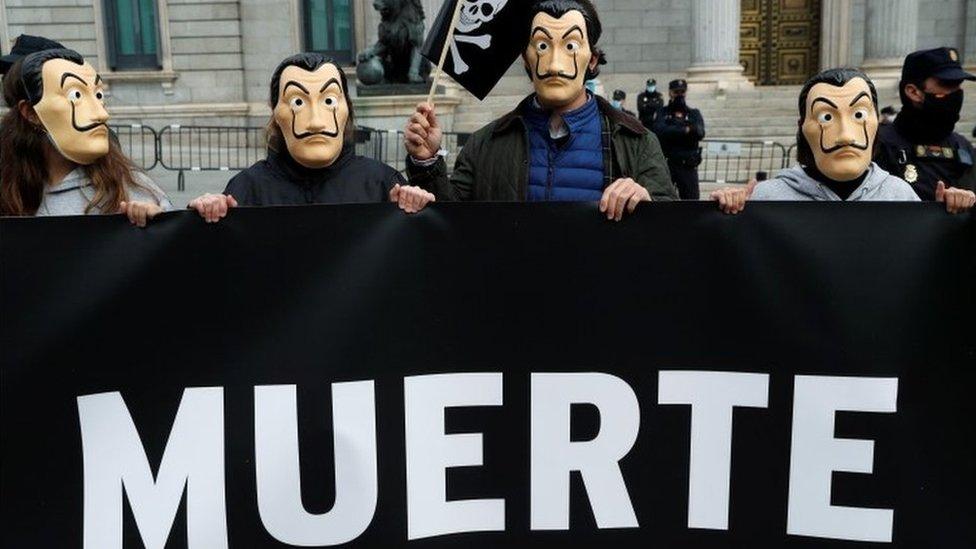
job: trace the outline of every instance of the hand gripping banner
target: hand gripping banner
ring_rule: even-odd
[[[0,219],[0,538],[2,547],[167,548],[401,547],[662,548],[962,548],[976,546],[976,448],[974,438],[974,217],[948,215],[936,204],[753,204],[740,216],[724,216],[708,203],[648,204],[620,223],[606,222],[592,204],[438,205],[412,217],[385,205],[237,210],[214,226],[189,213],[166,214],[142,231],[117,217]]]

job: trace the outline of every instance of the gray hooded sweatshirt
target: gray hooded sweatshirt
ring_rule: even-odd
[[[773,179],[761,182],[755,188],[750,200],[755,201],[843,201],[840,197],[827,187],[808,175],[801,166],[796,166],[782,171]],[[887,172],[872,162],[867,176],[860,186],[849,196],[848,201],[920,201],[918,196],[907,182]]]
[[[91,182],[83,169],[79,167],[72,171],[59,184],[45,188],[45,195],[37,212],[36,216],[59,216],[84,215],[86,209],[94,196],[94,192]],[[165,211],[171,211],[173,207],[163,191],[146,175],[141,172],[133,172],[133,176],[141,186],[128,188],[129,201],[151,202],[158,205]],[[104,212],[96,207],[89,213],[94,214],[112,213],[116,212]]]

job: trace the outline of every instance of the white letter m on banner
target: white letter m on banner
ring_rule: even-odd
[[[155,480],[142,443],[121,393],[115,392],[78,397],[78,403],[84,462],[84,549],[123,549],[123,491],[128,498],[140,536],[146,549],[164,549],[185,489],[187,494],[187,540],[189,549],[226,549],[228,545],[226,523],[223,415],[223,388],[186,388],[175,418]]]

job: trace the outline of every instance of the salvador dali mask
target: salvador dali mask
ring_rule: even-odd
[[[578,10],[572,10],[557,19],[544,12],[538,13],[533,19],[530,39],[526,51],[525,58],[539,102],[545,107],[552,109],[571,104],[583,93],[587,69],[592,57],[584,17]]]
[[[841,87],[821,82],[811,88],[807,97],[806,116],[802,126],[802,132],[813,153],[817,169],[828,178],[841,182],[852,181],[863,175],[871,166],[873,148],[879,125],[879,120],[868,83],[862,78],[854,78]]]
[[[281,73],[278,103],[274,110],[274,118],[282,134],[289,153],[294,160],[306,168],[317,169],[331,166],[339,156],[344,144],[344,131],[349,115],[349,110],[346,101],[346,92],[342,87],[339,70],[334,64],[324,64],[313,73],[296,66],[289,66]]]
[[[79,165],[89,165],[109,153],[109,132],[106,124],[109,118],[103,103],[104,94],[101,80],[92,66],[87,63],[80,65],[66,59],[52,59],[45,62],[42,67],[43,96],[33,109],[47,132],[50,139],[60,153],[69,160]]]

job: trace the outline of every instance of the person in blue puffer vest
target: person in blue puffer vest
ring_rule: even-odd
[[[598,201],[601,214],[618,222],[626,214],[634,211],[641,202],[677,200],[678,196],[657,138],[636,120],[586,89],[584,83],[597,77],[605,57],[598,44],[603,29],[591,0],[534,0],[531,10],[532,20],[525,30],[524,66],[536,92],[524,99],[514,110],[474,133],[458,156],[453,173],[449,175],[441,146],[443,132],[431,104],[420,104],[406,125],[404,143],[408,156],[407,171],[411,184],[433,193],[439,201]]]
[[[528,128],[529,148],[529,162],[528,201],[598,201],[602,198],[604,183],[604,160],[602,152],[602,121],[596,101],[590,99],[581,108],[562,114],[563,128],[554,135],[550,130],[551,113],[544,110],[537,102],[526,111],[524,120]]]

